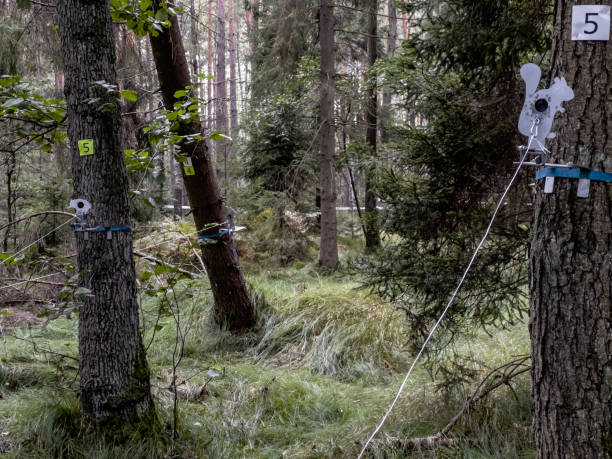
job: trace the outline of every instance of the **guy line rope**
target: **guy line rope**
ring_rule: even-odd
[[[500,198],[487,227],[466,268],[456,288],[441,314],[429,333],[418,353],[414,359],[393,400],[385,413],[370,436],[365,443],[357,458],[361,459],[373,439],[380,430],[387,419],[398,400],[403,390],[417,363],[433,335],[448,311],[465,280],[470,270],[477,255],[487,238],[496,217],[506,197],[515,181],[528,154],[521,154],[520,161],[506,188]],[[532,133],[527,146],[526,152],[528,152],[534,139],[537,136],[539,120],[535,119],[531,129]]]

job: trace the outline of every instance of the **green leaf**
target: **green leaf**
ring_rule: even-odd
[[[7,100],[2,106],[2,107],[7,108],[21,104],[23,101],[24,103],[24,99],[19,97],[20,98],[12,98]]]
[[[124,90],[122,91],[121,92],[121,96],[125,99],[131,102],[136,102],[138,99],[137,92],[134,90]]]
[[[168,271],[169,267],[168,265],[159,265],[155,267],[154,271],[155,275],[159,275],[163,274]]]
[[[146,281],[152,277],[153,273],[150,271],[145,271],[139,278],[139,280],[143,282]]]
[[[179,98],[185,97],[187,96],[187,92],[184,90],[179,90],[174,93],[174,98],[180,99]]]

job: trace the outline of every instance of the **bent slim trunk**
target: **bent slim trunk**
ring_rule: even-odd
[[[253,326],[255,322],[255,314],[232,238],[227,233],[220,237],[208,240],[202,247],[203,259],[210,281],[215,303],[215,319],[219,325],[230,330],[241,330]],[[191,158],[196,175],[186,176],[183,169],[183,178],[192,210],[196,227],[200,235],[212,235],[220,232],[219,226],[214,226],[227,220],[223,210],[223,203],[217,183],[213,166],[206,142],[202,141],[182,142],[180,148],[182,153]],[[157,37],[150,36],[150,39],[165,107],[171,110],[175,101],[174,94],[192,84],[178,23],[175,17],[171,17],[171,27],[163,30]],[[182,136],[201,134],[201,123],[181,123],[176,132]]]

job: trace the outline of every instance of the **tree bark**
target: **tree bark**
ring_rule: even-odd
[[[246,4],[245,18],[247,25],[247,29],[249,50],[249,54],[252,56],[255,50],[255,45],[254,35],[258,28],[258,21],[255,13],[258,7],[259,0],[249,0],[247,6]]]
[[[230,115],[232,136],[233,138],[238,126],[237,92],[236,65],[237,58],[236,57],[236,48],[237,44],[234,18],[235,20],[234,4],[234,0],[229,0],[229,46],[230,68],[230,79],[229,83],[230,87]]]
[[[227,102],[226,79],[226,61],[225,57],[226,51],[225,20],[226,20],[225,9],[225,0],[217,0],[217,17],[216,40],[216,55],[217,61],[214,81],[215,95],[215,129],[220,130],[224,135],[228,135]],[[225,140],[214,141],[217,164],[223,164],[223,173],[224,181],[227,187],[227,164],[228,146]]]
[[[156,417],[150,392],[149,372],[139,329],[135,270],[132,252],[132,232],[115,231],[109,241],[105,232],[88,234],[87,241],[82,232],[76,232],[80,286],[90,290],[91,294],[84,297],[79,312],[79,366],[82,412],[97,424],[151,420]],[[112,33],[109,4],[105,2],[91,2],[83,0],[59,0],[57,7],[65,75],[64,90],[67,102],[68,130],[72,152],[72,168],[75,197],[87,200],[93,205],[87,216],[87,227],[122,225],[130,226],[127,175],[121,147],[121,112],[116,97],[92,82],[102,80],[110,84],[116,84],[115,49]],[[77,142],[82,139],[93,139],[94,155],[80,157]],[[88,103],[88,99],[100,97],[100,103]],[[107,104],[105,109],[99,110],[101,104]]]
[[[599,458],[612,456],[612,361],[610,357],[612,346],[612,217],[611,184],[591,181],[589,198],[576,197],[578,180],[556,178],[553,194],[543,194],[543,182],[538,183],[530,256],[530,294],[531,298],[530,327],[533,363],[532,376],[532,394],[534,405],[536,447],[538,458]],[[565,77],[575,93],[575,99],[565,104],[567,114],[557,119],[554,128],[560,140],[553,145],[551,162],[571,162],[601,171],[612,172],[612,140],[608,134],[612,128],[612,111],[609,100],[612,89],[612,49],[606,41],[571,41],[572,15],[572,2],[558,2],[553,31],[552,74]]]
[[[206,127],[211,131],[213,127],[213,83],[211,79],[213,72],[214,49],[213,44],[213,1],[211,0],[208,3],[208,25],[207,58],[207,83],[206,82],[207,89],[207,107],[206,114],[207,118]]]
[[[227,233],[219,237],[206,240],[207,244],[202,244],[202,254],[211,286],[215,303],[214,313],[217,323],[222,327],[231,330],[241,330],[253,326],[255,322],[255,313],[232,239]],[[183,169],[183,178],[192,210],[196,227],[200,235],[213,235],[219,233],[220,227],[215,225],[225,222],[226,216],[223,211],[223,205],[208,148],[203,141],[188,142],[184,141],[180,143],[181,152],[191,158],[196,175],[186,176]],[[176,91],[183,90],[192,84],[178,23],[175,16],[170,17],[171,27],[160,32],[157,37],[150,37],[164,104],[170,110],[176,100],[174,96]],[[201,134],[201,123],[182,123],[178,126],[177,134],[183,136]]]
[[[388,0],[389,34],[387,41],[387,58],[390,58],[394,56],[397,46],[397,11],[395,5],[394,0]],[[392,98],[391,94],[387,89],[383,93],[381,132],[381,140],[384,144],[388,143],[389,139],[387,124],[393,119],[392,106]]]
[[[195,0],[190,0],[190,22],[191,42],[192,48],[191,53],[191,62],[193,75],[197,75],[199,72],[198,62],[199,48],[198,32],[196,11],[195,6]]]
[[[366,248],[372,249],[380,246],[380,240],[378,228],[377,202],[374,190],[374,168],[370,167],[366,170],[365,177],[366,181],[365,188],[365,220],[364,225],[366,230],[365,235]],[[368,97],[366,109],[366,142],[370,147],[373,158],[376,154],[377,148],[377,103],[378,99],[376,75],[370,74],[367,78]],[[368,11],[367,42],[367,50],[369,70],[373,72],[377,57],[377,22],[378,0],[370,0],[370,5]]]
[[[334,81],[335,67],[334,21],[332,5],[330,0],[321,0],[319,19],[319,32],[321,59],[320,82],[320,107],[321,127],[319,135],[320,149],[321,209],[321,236],[319,265],[325,267],[334,267],[338,262],[336,204],[335,175],[334,165],[335,143],[334,110],[335,85]]]

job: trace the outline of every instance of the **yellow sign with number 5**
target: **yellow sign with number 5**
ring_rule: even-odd
[[[85,140],[80,140],[78,141],[78,145],[80,156],[84,156],[93,155],[94,153],[94,143],[93,139],[83,139]]]

